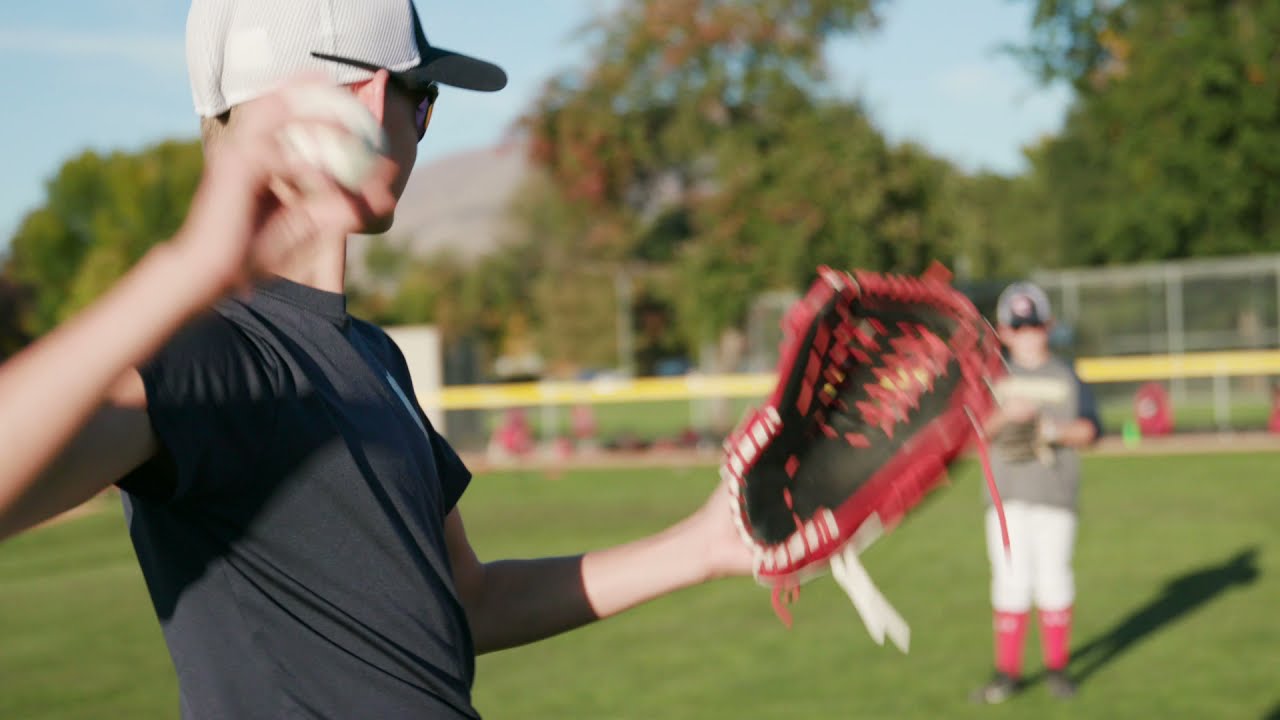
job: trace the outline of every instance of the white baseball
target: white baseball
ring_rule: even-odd
[[[379,157],[386,152],[387,138],[380,124],[354,96],[338,87],[319,85],[310,85],[286,89],[284,96],[294,113],[304,119],[284,127],[280,140],[303,161],[320,168],[346,189],[355,190],[362,186],[374,168]],[[335,123],[338,127],[305,122],[307,118]]]

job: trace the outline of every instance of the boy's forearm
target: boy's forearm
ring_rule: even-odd
[[[474,607],[467,608],[478,653],[489,652],[541,640],[614,615],[672,591],[694,585],[709,578],[708,565],[699,552],[707,546],[697,538],[697,523],[687,520],[656,535],[619,546],[574,557],[498,561],[484,565],[484,590]]]
[[[1097,439],[1097,429],[1091,421],[1082,418],[1059,424],[1042,425],[1042,435],[1050,442],[1055,445],[1073,448],[1083,448],[1089,446]]]
[[[1060,443],[1073,448],[1082,448],[1093,444],[1097,437],[1097,432],[1093,423],[1085,419],[1078,419],[1066,424],[1062,431]]]

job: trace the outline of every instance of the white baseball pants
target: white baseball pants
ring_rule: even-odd
[[[1063,508],[1017,501],[1005,501],[1004,506],[1011,546],[1007,554],[1003,546],[998,519],[994,509],[988,508],[985,521],[988,552],[992,571],[991,595],[993,609],[1000,612],[1019,613],[1029,612],[1033,603],[1040,611],[1057,612],[1073,606],[1075,592],[1072,559],[1077,527],[1077,517],[1074,512]]]

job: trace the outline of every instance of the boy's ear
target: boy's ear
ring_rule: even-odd
[[[1009,326],[1004,324],[1000,324],[996,326],[997,336],[1002,343],[1006,345],[1011,343],[1013,331]]]
[[[386,96],[390,78],[388,71],[384,69],[380,69],[368,80],[350,85],[355,95],[373,116],[377,122],[381,124],[384,117],[386,105]]]

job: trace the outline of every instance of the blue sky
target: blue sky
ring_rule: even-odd
[[[194,137],[198,122],[192,110],[182,54],[186,3],[169,0],[26,0],[0,4],[0,91],[10,104],[0,118],[5,167],[0,173],[0,245],[4,244],[25,213],[42,202],[44,184],[67,158],[83,150],[136,149],[169,137]],[[878,33],[838,41],[829,52],[834,79],[841,93],[863,98],[880,128],[894,141],[913,140],[967,168],[1015,173],[1023,167],[1021,147],[1058,129],[1071,96],[1064,88],[1039,88],[1013,61],[997,52],[1000,45],[1025,39],[1032,0],[890,0]],[[432,42],[496,61],[507,69],[511,85],[499,94],[444,91],[419,161],[496,142],[554,72],[585,60],[586,51],[573,32],[610,0],[417,0],[418,8]]]

